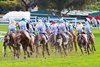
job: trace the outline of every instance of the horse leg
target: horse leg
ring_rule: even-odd
[[[58,43],[58,54],[60,52],[62,55],[61,48],[61,47]]]
[[[57,41],[55,44],[55,55],[57,52]]]
[[[26,54],[27,50],[26,46],[22,45],[24,53],[24,59],[26,59]]]
[[[57,43],[57,47],[58,53],[61,53],[61,48],[60,43]]]
[[[66,44],[66,48],[68,49],[68,52],[70,52],[70,43],[71,45],[70,41],[67,46]]]
[[[46,46],[47,54],[50,55],[48,47],[48,43],[46,43]]]
[[[60,51],[60,46],[58,42],[57,41],[57,46],[58,54]]]
[[[82,48],[81,44],[80,43],[79,47],[81,51],[82,54],[84,54]]]
[[[44,56],[45,44],[43,44],[42,47],[42,52],[43,58]]]
[[[86,51],[88,54],[89,56],[89,44],[87,42],[86,47]]]
[[[73,43],[71,41],[68,46],[69,52],[73,50]]]
[[[10,48],[9,52],[13,52],[11,48],[11,46],[9,46],[9,50]]]
[[[74,43],[75,51],[77,51],[77,47],[76,42],[75,40]]]
[[[25,51],[27,52],[27,56],[30,57],[30,54],[27,49],[28,46],[25,46]]]
[[[17,50],[17,55],[16,53],[17,58],[19,58],[21,53],[20,52],[20,46],[17,46],[19,47],[15,50]]]
[[[4,58],[6,55],[6,47],[8,46],[4,45],[3,47],[4,51]]]
[[[33,50],[33,46],[31,45],[29,45],[30,49],[30,53],[32,56]]]
[[[72,51],[73,49],[73,43],[71,39],[70,40],[69,47],[69,51]]]
[[[36,44],[36,57],[38,57],[38,44]]]
[[[96,51],[96,49],[93,41],[92,43],[92,51]]]
[[[17,58],[21,57],[20,56],[20,50],[18,48],[17,53]]]
[[[62,44],[62,47],[65,54],[65,56],[67,56],[66,49],[64,44]]]
[[[14,47],[13,46],[14,54],[13,56],[16,57],[16,51]]]

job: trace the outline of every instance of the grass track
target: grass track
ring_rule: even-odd
[[[68,56],[64,57],[63,55],[55,55],[55,54],[51,52],[51,56],[46,56],[46,59],[41,57],[40,55],[39,58],[37,58],[34,56],[30,57],[32,58],[23,59],[23,54],[20,59],[17,59],[13,58],[12,54],[8,52],[7,53],[7,57],[5,58],[2,57],[2,43],[0,43],[0,67],[100,67],[100,30],[94,29],[91,31],[94,33],[95,37],[95,43],[97,51],[93,54],[92,52],[90,55],[86,55],[85,53],[85,55],[81,55],[79,48],[77,53],[76,53],[73,51],[72,53],[68,53]],[[7,26],[0,26],[0,31],[7,31]]]

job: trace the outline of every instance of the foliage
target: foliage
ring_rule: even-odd
[[[5,13],[9,11],[11,11],[20,10],[22,7],[20,4],[14,1],[15,2],[11,1],[5,1],[7,2],[3,1],[0,1],[0,8],[3,10],[0,10],[0,13]]]
[[[95,5],[96,1],[100,1],[100,0],[16,0],[12,1],[0,1],[0,11],[4,11],[2,12],[6,11],[9,12],[7,11],[16,10],[26,10],[27,12],[30,8],[34,8],[37,4],[40,10],[43,9],[54,9],[58,11],[58,13],[59,15],[61,11],[65,8],[73,10],[74,9],[83,10],[87,8],[88,6],[89,9],[93,9],[94,10],[98,9],[100,5],[96,5],[96,3]]]

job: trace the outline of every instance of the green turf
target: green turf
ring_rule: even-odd
[[[0,31],[8,31],[8,25],[0,25]]]
[[[21,59],[15,59],[12,54],[12,53],[7,52],[7,56],[6,58],[2,57],[2,43],[0,43],[0,50],[1,48],[0,53],[0,67],[100,67],[100,30],[94,29],[91,31],[93,32],[95,36],[95,40],[96,52],[94,53],[89,54],[91,55],[88,55],[84,54],[86,55],[81,55],[79,48],[77,53],[74,52],[74,51],[71,53],[67,53],[67,55],[65,58],[64,56],[59,54],[55,55],[55,53],[50,51],[51,55],[49,56],[46,55],[46,58],[43,58],[41,55],[37,58],[33,55],[31,58],[23,59],[23,52],[22,54],[20,58]],[[0,25],[0,32],[3,28],[4,31],[8,30],[5,28],[8,28],[3,26],[1,27]]]

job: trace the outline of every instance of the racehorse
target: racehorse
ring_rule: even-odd
[[[78,45],[80,49],[82,54],[83,54],[83,50],[82,47],[83,47],[85,52],[89,54],[89,44],[88,44],[86,36],[84,36],[86,37],[82,36],[86,34],[78,34],[78,38],[77,39]]]
[[[66,55],[67,55],[66,51],[67,47],[69,47],[70,44],[71,46],[69,39],[70,41],[69,35],[66,35],[68,34],[61,32],[63,33],[59,33],[62,37],[62,47],[65,54]]]
[[[92,45],[92,52],[96,51],[94,43],[94,35],[92,33],[88,33],[87,35],[88,39],[87,37],[88,43]]]
[[[6,55],[6,49],[8,45],[11,51],[11,46],[13,48],[14,52],[14,56],[17,56],[19,59],[19,57],[18,53],[17,53],[20,47],[19,45],[16,45],[16,38],[15,40],[16,36],[15,37],[16,33],[11,31],[12,32],[7,32],[5,36],[4,37],[3,48],[4,46],[4,58]]]
[[[55,53],[56,53],[56,51],[58,50],[58,52],[62,50],[59,49],[61,44],[62,44],[62,36],[60,35],[58,33],[56,34],[55,33],[52,33],[50,34],[48,41],[50,43],[50,48],[52,50],[53,53],[53,48],[55,48]],[[58,34],[58,35],[57,34]]]
[[[66,31],[67,36],[68,34],[69,39],[67,47],[69,51],[72,51],[73,49],[73,35],[68,31]]]
[[[55,54],[56,52],[60,53],[58,52],[62,53],[61,52],[62,47],[65,54],[66,55],[67,55],[66,50],[67,45],[68,43],[68,39],[67,38],[69,37],[67,37],[61,33],[57,33],[57,35],[53,34],[55,33],[52,33],[49,38],[49,43],[50,41],[52,48],[54,45],[55,49]],[[55,38],[56,35],[56,39]]]
[[[72,33],[73,39],[72,38],[74,46],[75,47],[75,51],[77,51],[76,39],[76,35],[74,31],[70,31],[71,35]]]
[[[44,34],[36,34],[35,38],[34,43],[36,47],[36,57],[38,57],[38,52],[39,54],[38,50],[39,46],[42,46],[42,53],[43,57],[45,57],[44,52],[45,50],[45,48],[49,56],[50,54],[49,55],[48,43]]]
[[[24,58],[26,58],[26,55],[27,53],[29,58],[31,53],[32,56],[33,50],[33,44],[35,43],[32,43],[32,40],[28,32],[26,31],[18,31],[16,35],[16,43],[20,45],[22,45],[24,53]],[[30,52],[26,49],[29,47],[30,48]]]

